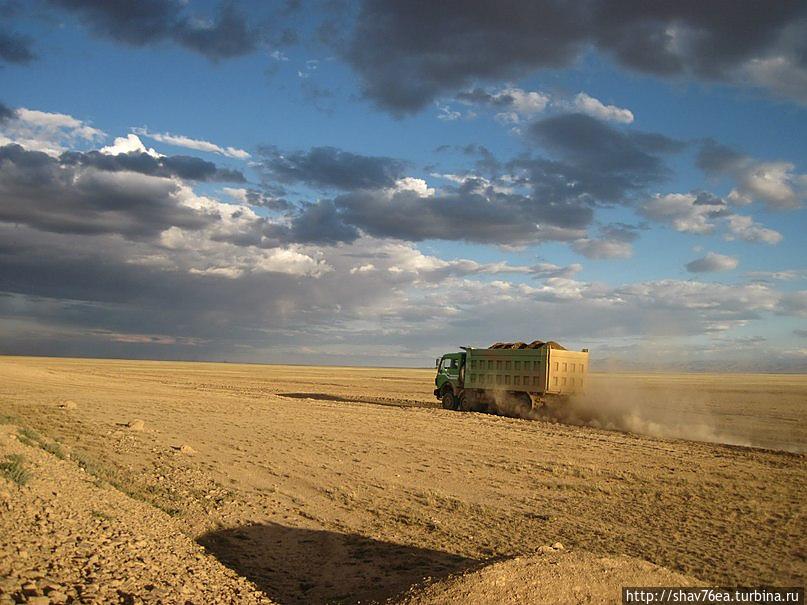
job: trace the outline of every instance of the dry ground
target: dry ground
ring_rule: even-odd
[[[99,489],[115,490],[158,509],[165,521],[205,547],[207,552],[279,603],[348,602],[390,599],[422,580],[475,569],[490,559],[529,554],[558,541],[583,561],[635,557],[713,585],[803,585],[807,574],[804,493],[807,482],[804,448],[807,441],[807,376],[702,375],[599,376],[596,392],[583,403],[603,407],[603,416],[588,424],[645,432],[655,437],[596,428],[450,412],[434,408],[431,370],[394,370],[0,357],[0,414],[8,425],[27,427],[13,445],[58,450],[67,463],[80,465]],[[22,501],[36,508],[26,490],[45,489],[34,476],[29,487],[8,487],[10,508]],[[0,534],[6,565],[17,566],[16,546]],[[763,446],[769,450],[661,437],[693,438]]]

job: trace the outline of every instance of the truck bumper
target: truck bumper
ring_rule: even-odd
[[[440,390],[435,388],[433,392],[435,397],[439,399],[440,397]]]

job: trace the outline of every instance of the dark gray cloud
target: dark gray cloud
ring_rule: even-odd
[[[732,169],[740,162],[744,160],[745,156],[737,151],[708,138],[707,140],[702,143],[700,148],[696,157],[696,165],[705,172],[712,174],[722,173]]]
[[[53,4],[73,12],[96,34],[134,46],[143,46],[164,41],[173,41],[212,60],[225,59],[245,55],[256,50],[263,36],[261,29],[250,27],[246,17],[238,10],[233,2],[227,1],[220,4],[215,18],[209,22],[193,18],[185,13],[185,3],[177,0],[140,0],[134,3],[123,0],[49,0]]]
[[[584,114],[566,114],[548,118],[534,123],[528,127],[528,137],[557,158],[549,158],[523,155],[507,163],[505,167],[519,175],[520,183],[533,189],[532,197],[546,202],[572,204],[583,207],[604,203],[630,203],[632,195],[668,178],[672,174],[664,160],[664,156],[681,150],[685,144],[658,134],[629,131],[612,127]]]
[[[341,43],[341,53],[360,75],[365,95],[383,108],[397,114],[414,112],[430,104],[437,97],[463,89],[480,81],[523,77],[541,68],[556,68],[570,65],[591,45],[629,69],[665,76],[692,76],[711,80],[746,81],[772,89],[792,98],[807,102],[807,91],[791,84],[778,84],[763,60],[783,56],[794,75],[807,73],[807,4],[800,0],[784,0],[776,3],[731,1],[650,3],[637,1],[601,0],[562,3],[551,0],[485,0],[471,3],[455,0],[441,2],[381,0],[364,0],[349,39]]]
[[[0,221],[27,225],[45,231],[60,233],[89,234],[113,233],[136,239],[153,237],[172,226],[194,229],[202,228],[218,217],[205,215],[180,204],[177,199],[178,185],[173,180],[129,172],[111,172],[64,162],[40,152],[28,151],[17,145],[0,146]]]
[[[264,147],[259,150],[261,158],[259,166],[263,174],[267,179],[287,184],[301,184],[317,188],[334,188],[343,190],[370,189],[392,186],[399,177],[403,176],[406,163],[400,160],[384,157],[359,155],[332,147],[315,147],[307,151],[283,152],[273,147]]]
[[[358,229],[344,220],[335,204],[330,200],[324,200],[318,203],[305,205],[300,213],[292,221],[291,231],[287,236],[290,241],[305,243],[332,244],[343,242],[354,242],[360,235]]]
[[[579,167],[604,173],[611,172],[631,177],[631,181],[650,182],[666,177],[669,173],[659,155],[681,151],[685,144],[659,134],[624,130],[615,128],[584,114],[574,113],[550,117],[532,124],[529,129],[529,135],[540,144]]]
[[[567,240],[576,236],[569,231],[583,229],[592,219],[592,209],[561,203],[544,203],[519,195],[459,191],[432,197],[421,197],[413,191],[404,191],[390,195],[384,192],[360,191],[336,197],[334,203],[342,221],[376,237],[389,237],[412,241],[431,239],[456,240],[484,243],[519,245],[547,240]]]
[[[0,125],[9,120],[14,119],[16,115],[16,111],[13,109],[0,102]]]
[[[287,200],[282,197],[284,192],[275,190],[265,191],[260,191],[253,189],[248,189],[245,195],[245,199],[248,204],[252,206],[263,207],[275,211],[288,211],[293,208],[292,204]]]
[[[25,64],[30,62],[37,57],[31,49],[31,40],[29,37],[12,32],[0,27],[0,60],[10,63],[21,64]]]
[[[245,17],[235,8],[234,4],[227,2],[220,7],[218,16],[213,25],[208,27],[185,22],[175,30],[175,38],[185,47],[201,54],[212,60],[242,56],[255,51],[261,39],[258,31],[250,28]]]
[[[310,206],[295,215],[289,228],[271,224],[263,235],[271,241],[297,241],[327,243],[355,241],[360,232],[379,238],[388,237],[410,241],[433,239],[456,240],[493,244],[520,245],[550,240],[569,241],[581,239],[592,222],[596,206],[603,203],[630,203],[636,193],[670,176],[663,156],[681,150],[685,144],[661,135],[617,129],[582,114],[569,114],[546,119],[530,126],[530,137],[560,160],[524,155],[504,164],[496,159],[485,147],[471,146],[456,149],[462,153],[479,158],[477,168],[491,175],[448,176],[457,184],[443,189],[435,196],[393,187],[404,174],[405,163],[391,158],[363,156],[328,147],[288,153],[272,148],[262,149],[261,169],[267,182],[296,183],[327,190],[340,189],[346,193]],[[624,256],[631,248],[626,245],[635,238],[635,228],[628,226],[611,226],[600,237],[610,243],[607,254],[617,249]]]
[[[60,157],[60,162],[65,165],[82,166],[89,166],[106,171],[132,171],[147,175],[164,177],[173,176],[188,180],[201,181],[216,181],[241,183],[247,181],[241,171],[222,168],[211,162],[192,156],[185,156],[181,155],[156,157],[143,152],[124,153],[115,155],[104,154],[97,151],[88,152],[65,152]]]

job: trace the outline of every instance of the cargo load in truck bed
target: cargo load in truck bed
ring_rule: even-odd
[[[464,348],[466,355],[464,385],[466,389],[518,391],[540,394],[567,395],[582,391],[585,387],[586,378],[588,373],[588,352],[569,351],[551,341],[535,348]]]

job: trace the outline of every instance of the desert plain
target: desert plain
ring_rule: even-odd
[[[445,411],[432,396],[434,370],[0,357],[0,603],[259,603],[620,602],[622,585],[803,586],[807,575],[807,525],[804,494],[807,483],[807,375],[594,374],[587,395],[560,422]]]

